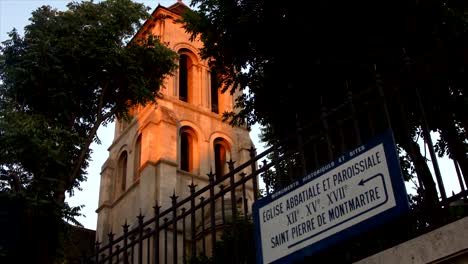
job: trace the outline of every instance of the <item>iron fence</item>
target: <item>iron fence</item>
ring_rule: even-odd
[[[348,92],[346,101],[332,109],[323,108],[321,117],[315,122],[307,124],[298,123],[296,133],[273,145],[258,155],[254,147],[250,148],[250,160],[235,167],[235,161],[228,161],[229,173],[217,179],[213,173],[208,173],[209,184],[200,188],[192,183],[189,187],[190,197],[177,197],[175,192],[171,198],[172,204],[170,208],[160,208],[156,200],[153,216],[137,215],[138,225],[131,230],[126,222],[122,226],[122,235],[116,238],[114,233],[108,234],[108,243],[104,245],[97,241],[93,257],[84,257],[82,262],[91,263],[196,263],[200,256],[213,263],[248,263],[238,243],[230,244],[230,259],[220,256],[216,245],[225,238],[224,234],[229,233],[234,242],[241,235],[239,218],[249,222],[251,218],[251,204],[264,195],[268,195],[310,172],[318,169],[336,158],[344,152],[357,146],[388,128],[394,132],[400,156],[402,171],[408,181],[414,180],[416,191],[410,198],[411,203],[411,223],[413,232],[384,245],[376,246],[374,251],[379,250],[433,229],[465,215],[467,210],[460,214],[452,215],[447,210],[460,201],[465,202],[468,194],[465,186],[467,177],[460,169],[461,157],[451,156],[456,175],[447,175],[446,171],[439,168],[437,152],[425,114],[426,106],[417,89],[404,95],[413,99],[403,98],[399,90],[385,90],[380,85],[358,93]],[[460,192],[447,194],[444,184],[444,179],[456,177],[460,188]],[[410,113],[419,110],[416,130]],[[254,201],[248,201],[246,193],[253,192]],[[426,147],[430,157],[421,152],[420,146]],[[259,188],[259,177],[264,181],[264,188]],[[364,257],[372,251],[368,251],[354,258]],[[248,249],[255,253],[255,248]],[[407,104],[412,101],[414,105]]]

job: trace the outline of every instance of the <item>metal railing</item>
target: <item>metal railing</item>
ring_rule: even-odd
[[[345,151],[357,146],[388,128],[393,129],[392,123],[398,122],[398,129],[394,130],[395,136],[402,162],[409,161],[401,167],[408,180],[413,179],[418,192],[412,195],[410,223],[413,232],[354,257],[359,258],[376,250],[380,250],[443,225],[465,214],[452,216],[447,211],[455,201],[466,201],[468,194],[465,186],[467,175],[462,174],[459,166],[460,160],[453,159],[456,175],[447,175],[441,170],[425,115],[425,108],[418,90],[413,91],[414,102],[421,118],[417,132],[424,141],[419,142],[410,128],[407,107],[398,92],[386,95],[382,87],[378,86],[357,94],[348,93],[347,101],[332,109],[322,108],[322,115],[313,123],[297,125],[297,132],[257,155],[253,146],[250,150],[250,160],[234,168],[234,161],[228,161],[229,171],[225,176],[217,179],[213,173],[208,174],[209,184],[198,189],[193,183],[188,186],[191,196],[183,197],[171,196],[172,206],[162,210],[159,206],[155,206],[153,216],[137,215],[138,225],[131,230],[126,222],[122,227],[122,235],[116,238],[113,233],[108,234],[108,244],[102,245],[97,241],[94,256],[82,259],[87,263],[190,263],[199,256],[205,256],[213,263],[247,263],[238,250],[238,244],[234,243],[230,249],[232,258],[220,260],[215,245],[223,239],[222,235],[228,231],[235,241],[239,232],[238,219],[251,220],[251,205],[262,195],[268,195],[282,188],[307,173],[315,170],[335,159]],[[460,192],[449,195],[445,192],[444,179],[455,176],[460,186]],[[429,151],[429,158],[421,152],[420,146],[426,146]],[[263,178],[265,189],[259,190],[259,177]],[[253,192],[253,201],[248,201],[247,192]],[[388,105],[387,98],[392,98],[392,105]]]

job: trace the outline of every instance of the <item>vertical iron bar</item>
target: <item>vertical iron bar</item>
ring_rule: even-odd
[[[131,258],[130,256],[131,262],[133,264],[134,262],[134,256],[135,252],[134,251],[135,243],[134,243],[136,238],[135,235],[136,234],[132,234],[130,237],[131,251]]]
[[[282,169],[280,167],[279,157],[278,148],[277,144],[274,145],[273,154],[273,160],[277,177],[279,181],[279,185],[280,188],[285,187],[286,184],[285,181]],[[278,186],[275,186],[276,189]]]
[[[346,85],[348,89],[348,100],[350,107],[352,117],[353,121],[353,127],[356,135],[355,136],[357,145],[361,145],[362,144],[361,135],[358,122],[357,117],[356,111],[353,99],[352,91],[348,88],[348,83],[346,80]]]
[[[111,230],[111,232],[108,235],[109,241],[108,246],[109,244],[109,263],[112,264],[112,259],[113,251],[112,253],[113,247],[113,241],[114,235]]]
[[[146,263],[150,264],[150,257],[151,253],[150,255],[151,249],[150,238],[148,235],[147,242],[147,251],[146,249],[147,255],[147,261]],[[151,232],[152,231],[150,227],[149,227],[145,229],[146,233],[147,234],[149,235]]]
[[[374,69],[375,79],[376,85],[378,89],[380,100],[382,102],[382,106],[383,106],[385,120],[387,124],[387,128],[392,129],[392,128],[389,111],[388,112],[388,107],[386,102],[385,95],[383,87],[383,82],[380,75],[377,71],[376,66],[376,64],[374,64]]]
[[[330,141],[329,128],[328,123],[326,119],[327,118],[326,109],[325,107],[322,107],[321,112],[321,119],[324,131],[325,131],[324,134],[327,146],[327,150],[328,158],[330,161],[333,160],[333,150],[331,140]]]
[[[202,244],[202,249],[203,255],[206,255],[205,235],[205,225],[204,221],[205,217],[204,210],[204,199],[206,199],[202,196],[201,198],[200,196],[201,214],[201,224],[202,230],[201,228]]]
[[[464,186],[463,181],[460,170],[459,166],[456,160],[453,160],[457,175],[458,179],[461,189],[462,192],[465,191],[465,187]]]
[[[400,119],[403,126],[403,131],[408,131],[409,134],[409,127],[406,115],[405,106],[404,102],[402,100],[400,91],[398,89],[397,94],[397,98],[399,107],[399,121]],[[411,153],[409,153],[411,157],[415,157],[416,155],[416,151],[411,141],[408,145],[408,150],[405,149],[405,151],[409,151]],[[418,187],[422,189],[424,189],[424,185],[422,181],[421,176],[417,173],[417,178],[419,186]],[[412,137],[409,140],[413,141]],[[415,163],[415,161],[412,162]]]
[[[175,194],[175,189],[172,197],[171,195],[172,204],[173,230],[173,264],[176,264],[178,255],[177,252],[178,247],[177,242],[177,205],[176,207],[177,202],[177,198],[178,198]]]
[[[186,226],[185,213],[186,209],[184,208],[182,208],[181,211],[182,211],[181,213],[183,217],[182,218],[182,243],[183,263],[185,264],[187,263],[186,258]]]
[[[338,132],[340,140],[340,152],[343,153],[347,150],[346,147],[345,139],[343,131],[343,122],[339,121],[338,122]]]
[[[317,147],[317,143],[319,142],[314,143],[313,141],[312,147],[314,155],[314,158],[315,168],[318,168],[320,164],[318,158]]]
[[[248,208],[246,195],[246,191],[245,182],[243,182],[242,185],[242,196],[244,211],[244,218],[247,219],[248,212]],[[245,178],[246,174],[243,172],[239,174],[242,180]]]
[[[258,180],[256,168],[256,163],[254,160],[254,159],[256,155],[256,150],[253,145],[251,147],[249,150],[250,159],[251,165],[251,172],[253,176],[252,180],[252,184],[254,192],[254,200],[255,202],[258,198]],[[224,210],[223,211],[224,213]],[[223,222],[224,224],[224,221]]]
[[[213,263],[217,263],[216,258],[215,250],[216,238],[216,225],[215,212],[216,214],[215,207],[215,199],[214,186],[215,186],[214,182],[214,178],[215,174],[213,174],[211,170],[208,175],[209,179],[210,191],[210,209],[211,229],[211,252],[213,260]]]
[[[158,202],[156,199],[155,204],[154,208],[153,206],[155,218],[155,224],[153,238],[153,263],[155,264],[159,264],[159,259],[160,261],[159,254],[159,242],[160,238],[159,234],[160,230],[159,226],[160,214],[159,216],[160,210],[160,205],[159,207]]]
[[[238,253],[236,240],[237,234],[236,219],[237,221],[237,211],[236,196],[235,191],[234,164],[235,162],[231,159],[228,163],[229,170],[230,176],[230,182],[231,198],[232,224],[232,228],[233,242],[234,240],[233,247],[233,257],[234,263],[238,263],[237,258]]]
[[[124,264],[128,264],[128,231],[129,225],[127,224],[127,220],[125,220],[125,224],[123,226],[122,225],[124,234],[123,243],[124,243],[123,248],[124,260]]]
[[[164,256],[164,263],[167,264],[168,262],[168,248],[167,244],[168,238],[168,218],[165,218],[163,219],[164,223]]]
[[[117,254],[116,257],[116,263],[120,263],[119,257],[120,251],[120,246],[118,245],[116,245]]]
[[[368,125],[369,130],[371,135],[374,136],[375,136],[376,133],[375,132],[374,122],[375,122],[373,117],[372,119],[372,115],[371,108],[368,102],[365,102],[364,104],[366,109]]]
[[[266,191],[267,196],[270,192],[268,174],[268,170],[265,170],[264,175],[265,177],[264,178],[266,190]],[[263,163],[262,168],[265,168],[267,166],[267,162],[268,161],[264,160],[261,162]]]
[[[137,215],[138,223],[138,227],[139,231],[138,238],[138,264],[142,264],[143,262],[143,221],[144,217],[141,212],[141,208],[140,211],[140,212],[138,216]]]
[[[195,197],[194,192],[195,194],[195,189],[196,185],[194,185],[193,180],[192,178],[192,183],[189,185],[191,196],[190,195],[191,201],[191,207],[190,211],[191,215],[191,244],[192,242],[191,255],[191,256],[193,260],[196,256],[196,248],[195,231],[196,233],[195,227],[196,229],[195,222]]]
[[[95,262],[96,264],[99,263],[99,253],[100,243],[101,242],[97,241],[95,243],[95,251],[96,249],[95,256]]]
[[[306,175],[306,161],[304,152],[303,139],[302,127],[296,114],[296,126],[297,134],[296,132],[297,137],[297,141],[300,158],[301,165],[302,169],[302,175]]]
[[[432,141],[430,134],[429,126],[428,125],[426,115],[423,106],[421,98],[419,92],[419,90],[416,86],[416,92],[418,103],[418,105],[420,109],[422,117],[422,130],[424,135],[425,141],[428,145],[431,158],[434,171],[439,189],[443,203],[445,203],[447,198],[444,185],[443,184],[442,178],[438,163],[437,158]]]
[[[221,199],[221,207],[222,221],[223,226],[225,223],[225,206],[224,202],[225,204],[224,197],[224,185],[221,184],[219,187],[220,189],[221,194],[222,192]]]

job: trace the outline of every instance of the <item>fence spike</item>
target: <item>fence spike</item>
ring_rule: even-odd
[[[252,144],[249,150],[250,154],[250,157],[253,158],[256,156],[256,149]]]
[[[142,215],[142,210],[140,207],[139,214],[137,217],[137,218],[140,222],[140,218],[142,220],[144,217],[144,215]]]
[[[173,195],[169,197],[173,200],[173,204],[175,201],[178,197],[177,195],[176,197],[175,190],[174,188]]]
[[[144,216],[142,213],[141,209],[140,207],[140,212],[138,216],[137,217],[139,224],[142,224]]]
[[[213,179],[214,179],[215,174],[213,173],[211,169],[210,170],[210,171],[207,175],[210,181]]]
[[[230,171],[234,170],[234,166],[235,160],[234,162],[231,158],[228,162],[227,160],[228,166]]]

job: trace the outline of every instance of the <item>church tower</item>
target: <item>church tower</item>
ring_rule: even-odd
[[[175,73],[166,79],[155,104],[151,104],[133,109],[130,122],[116,120],[114,139],[109,149],[109,156],[101,170],[101,182],[98,207],[97,240],[105,242],[109,232],[119,233],[126,220],[131,229],[136,225],[136,216],[140,214],[148,216],[152,216],[156,200],[160,208],[168,208],[171,204],[170,196],[174,194],[182,198],[190,196],[189,186],[192,182],[201,188],[209,183],[207,174],[213,172],[219,177],[228,171],[227,161],[231,160],[241,164],[249,160],[249,150],[253,145],[247,129],[243,127],[233,127],[222,120],[222,112],[233,110],[236,94],[222,93],[209,69],[206,61],[201,59],[198,52],[202,45],[199,40],[191,41],[181,24],[176,22],[188,7],[179,1],[169,7],[158,6],[136,35],[153,34],[179,54],[179,67]],[[248,199],[253,202],[251,191]]]

